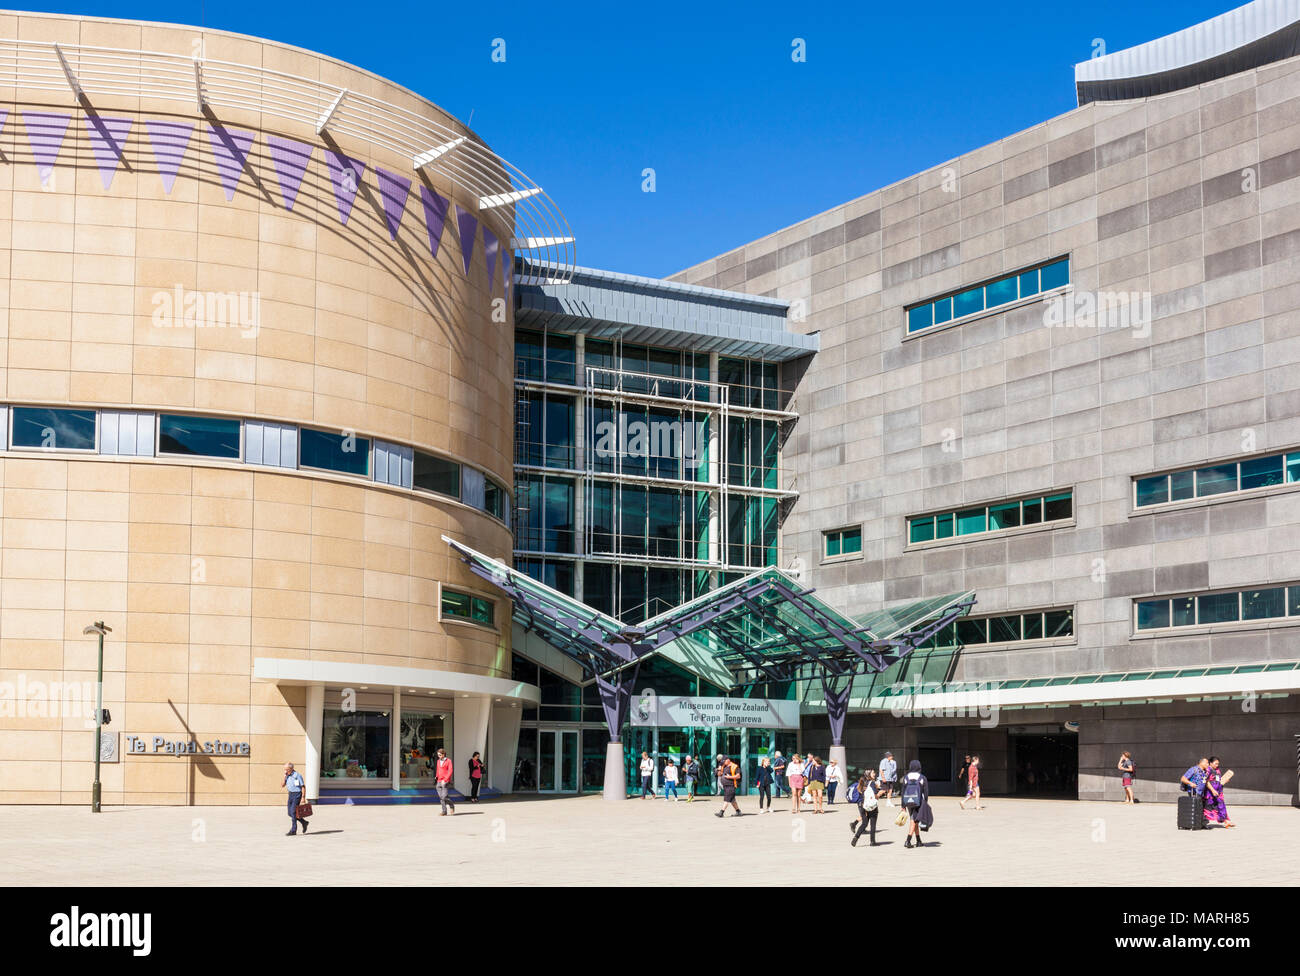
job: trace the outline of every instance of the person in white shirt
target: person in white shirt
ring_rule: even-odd
[[[669,793],[671,791],[674,803],[679,799],[677,790],[678,778],[678,768],[670,757],[667,761],[663,771],[663,779],[664,797],[667,802]]]
[[[792,800],[791,812],[798,815],[803,800],[802,796],[805,784],[804,773],[804,765],[799,755],[795,753],[787,765],[786,774],[791,792]]]
[[[645,799],[647,795],[653,797],[655,794],[653,786],[653,780],[655,765],[653,760],[649,757],[648,752],[643,751],[640,766],[640,770],[642,785],[642,794],[641,798]]]
[[[835,800],[837,786],[844,782],[844,775],[836,760],[832,758],[828,762],[826,768],[827,800],[829,804],[833,805]]]

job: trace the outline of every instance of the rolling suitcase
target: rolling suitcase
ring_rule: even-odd
[[[1205,825],[1204,812],[1204,798],[1198,795],[1184,794],[1178,798],[1177,823],[1178,829],[1197,830],[1203,829]]]

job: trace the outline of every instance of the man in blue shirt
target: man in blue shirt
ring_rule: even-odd
[[[302,824],[304,835],[308,829],[308,821],[299,817],[297,813],[297,809],[303,797],[305,790],[305,782],[301,774],[296,771],[292,763],[286,763],[284,767],[284,776],[282,784],[288,791],[287,811],[291,821],[291,829],[286,835],[291,836],[296,834],[298,822]]]
[[[1180,784],[1183,791],[1195,796],[1203,795],[1209,762],[1208,758],[1202,757],[1199,762],[1188,769],[1180,779]]]
[[[880,787],[886,794],[886,806],[893,807],[892,797],[897,777],[897,765],[892,753],[887,751],[880,763],[879,773]]]
[[[772,763],[773,777],[773,782],[776,797],[780,798],[789,793],[789,789],[785,774],[787,763],[781,752],[776,749]]]

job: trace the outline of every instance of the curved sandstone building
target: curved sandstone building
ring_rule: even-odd
[[[522,704],[537,702],[537,688],[510,681],[510,606],[453,559],[443,534],[508,559],[512,437],[513,316],[508,294],[516,198],[485,204],[484,196],[518,190],[512,171],[459,122],[425,100],[368,72],[306,51],[243,36],[190,28],[70,17],[0,15],[0,240],[8,276],[0,292],[0,401],[5,407],[0,608],[0,802],[87,803],[92,795],[96,642],[82,630],[99,619],[113,629],[104,645],[104,704],[111,714],[102,774],[104,803],[280,803],[282,764],[293,760],[323,797],[429,783],[426,754],[444,745],[462,770],[471,751],[513,747]],[[494,781],[510,772],[507,759],[488,763]],[[417,169],[412,146],[436,152]]]

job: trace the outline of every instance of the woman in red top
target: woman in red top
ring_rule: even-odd
[[[979,780],[980,761],[978,756],[972,756],[967,773],[968,785],[968,792],[959,804],[964,811],[967,800],[974,798],[976,811],[982,809]]]
[[[477,803],[483,774],[483,764],[480,758],[480,753],[475,751],[469,761],[469,774],[471,787],[470,802]]]
[[[454,804],[449,800],[449,795],[454,769],[452,761],[446,754],[445,749],[439,748],[437,752],[437,760],[435,768],[436,787],[442,807],[441,816],[447,816],[449,811],[454,815]]]

